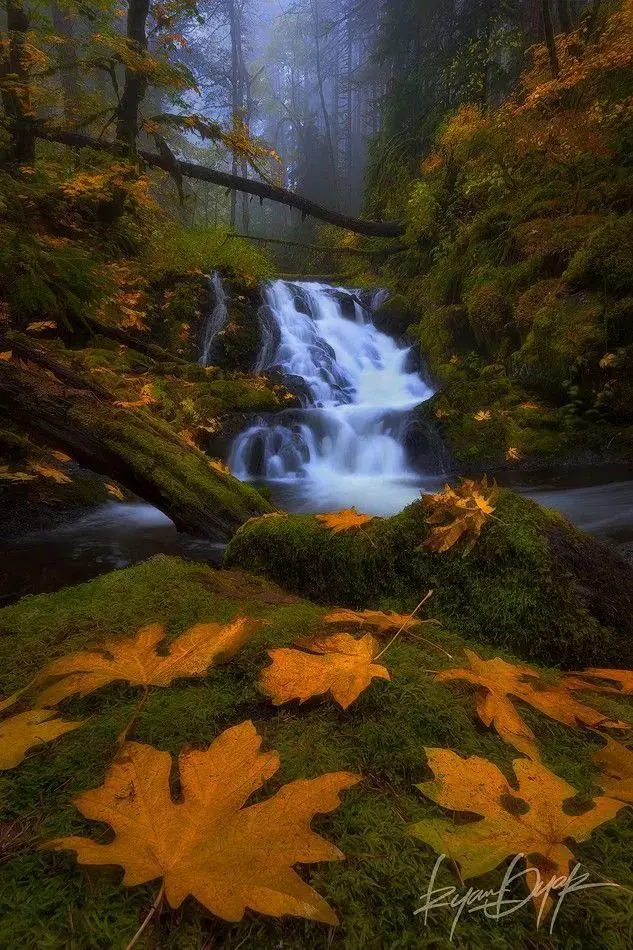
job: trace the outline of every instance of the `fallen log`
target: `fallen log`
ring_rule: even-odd
[[[302,215],[316,218],[325,222],[365,236],[391,238],[402,236],[406,232],[403,223],[374,221],[357,218],[325,208],[313,201],[282,187],[228,173],[182,160],[170,160],[159,154],[138,149],[137,154],[147,165],[160,168],[173,175],[174,166],[181,176],[207,182],[286,205],[301,211]],[[95,139],[77,132],[66,132],[40,131],[37,137],[72,147],[87,148],[121,155],[120,146],[113,142]]]
[[[239,526],[251,517],[272,511],[272,506],[252,487],[211,468],[204,453],[184,443],[166,423],[141,411],[129,410],[102,399],[76,376],[71,387],[43,373],[30,372],[11,361],[0,361],[0,418],[19,427],[35,440],[66,453],[83,466],[116,481],[166,514],[180,531],[218,541],[227,540]]]

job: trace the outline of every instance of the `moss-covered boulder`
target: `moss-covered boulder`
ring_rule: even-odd
[[[432,615],[463,635],[507,647],[524,657],[567,667],[586,665],[627,665],[633,662],[633,572],[617,555],[593,539],[576,531],[564,518],[512,492],[503,491],[497,509],[470,554],[463,558],[459,545],[445,554],[419,549],[428,532],[423,504],[416,502],[394,517],[372,520],[363,530],[332,535],[314,516],[268,517],[251,520],[238,531],[226,550],[225,563],[265,575],[313,599],[358,608],[387,607],[411,611],[428,589],[433,589]]]
[[[418,318],[401,295],[397,294],[389,297],[372,312],[372,323],[382,332],[391,336],[400,337],[405,335],[409,326],[417,323]]]

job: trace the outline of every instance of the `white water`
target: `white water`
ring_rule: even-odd
[[[298,379],[303,409],[278,413],[273,420],[251,426],[233,441],[228,464],[238,478],[264,480],[276,488],[278,497],[289,499],[294,510],[336,509],[352,505],[371,514],[393,513],[418,496],[421,478],[408,464],[402,438],[409,410],[429,398],[433,392],[409,366],[410,352],[376,329],[355,294],[316,283],[291,284],[276,280],[264,290],[273,331],[265,336],[256,368],[279,370],[290,384]],[[338,294],[347,294],[345,316]]]
[[[228,318],[228,311],[226,303],[226,296],[220,274],[216,271],[212,276],[211,280],[214,296],[214,306],[212,312],[205,321],[201,343],[201,354],[199,360],[200,365],[205,366],[210,365],[213,344],[217,336],[225,326]]]

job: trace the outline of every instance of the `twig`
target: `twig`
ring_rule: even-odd
[[[381,651],[374,657],[374,661],[380,658],[389,648],[395,641],[400,634],[422,606],[433,595],[433,591],[431,588],[420,602],[391,639]],[[451,660],[450,654],[447,654]],[[432,644],[434,646],[438,645]]]
[[[124,950],[131,950],[135,945],[152,918],[160,906],[163,900],[165,891],[165,883],[163,882],[156,898],[144,920],[132,939]]]

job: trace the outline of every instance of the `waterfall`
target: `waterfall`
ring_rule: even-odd
[[[228,311],[226,303],[226,296],[220,274],[216,270],[211,277],[214,304],[211,311],[207,316],[202,328],[199,364],[203,366],[210,365],[213,344],[217,336],[225,326],[228,316]]]
[[[232,443],[228,463],[236,477],[269,482],[275,495],[295,510],[334,510],[352,505],[374,514],[392,513],[411,501],[419,492],[421,476],[409,466],[403,437],[412,409],[433,395],[432,389],[411,368],[412,352],[375,328],[359,293],[318,283],[289,283],[278,280],[265,287],[267,329],[256,368],[281,373],[285,383],[299,396],[303,408],[286,410],[249,426]]]

